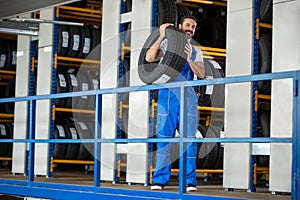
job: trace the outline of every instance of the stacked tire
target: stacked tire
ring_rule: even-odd
[[[0,70],[15,70],[16,68],[16,60],[17,48],[17,44],[16,40],[2,39],[0,39]]]
[[[15,78],[13,78],[8,81],[7,85],[1,85],[0,88],[0,98],[11,98],[15,97]],[[8,103],[1,103],[0,106],[0,112],[12,114],[14,113],[14,102],[10,102]]]
[[[223,167],[223,148],[220,143],[198,143],[198,151],[197,168],[202,169],[222,169]],[[220,134],[223,128],[222,126],[210,126],[208,127],[203,125],[199,125],[198,129],[199,129],[200,133],[203,138],[220,138]]]
[[[13,137],[13,123],[7,122],[1,122],[0,125],[0,140],[3,139],[12,139]],[[12,155],[12,143],[0,143],[0,157],[11,157]]]
[[[91,71],[82,69],[78,70],[72,69],[66,70],[58,70],[57,75],[56,83],[57,93],[75,92],[91,90],[95,90],[99,89],[99,75],[97,71]],[[84,96],[86,95],[78,97],[61,98],[56,100],[56,105],[59,107],[63,107],[79,109],[95,109],[95,95]]]
[[[91,139],[95,137],[93,133],[94,127],[92,122],[88,122],[80,121],[82,122],[75,121],[71,118],[67,116],[57,118],[54,130],[54,135],[55,139]],[[54,143],[54,159],[80,160],[90,160],[93,152],[93,144],[75,143]]]
[[[197,169],[222,169],[223,167],[223,145],[222,147],[220,143],[197,143]],[[218,126],[210,126],[208,127],[200,124],[198,128],[202,138],[220,138],[220,134],[223,128],[224,127]],[[173,143],[172,146],[171,157],[170,157],[172,164],[172,168],[178,169],[179,167],[179,143]]]
[[[101,51],[97,50],[97,53],[91,52],[99,45],[101,41],[100,32],[101,31],[99,27],[93,26],[85,26],[81,27],[77,26],[67,26],[59,25],[58,30],[58,55],[63,56],[78,58],[85,58],[91,53],[93,54],[88,58],[91,59],[99,59],[100,57],[100,52]]]
[[[199,97],[198,102],[199,106],[207,106],[220,107],[224,107],[225,97],[225,88],[224,84],[219,84],[215,85],[195,86],[195,91],[198,95]],[[205,79],[223,78],[224,74],[222,68],[219,64],[219,63],[213,60],[206,60],[205,58],[204,62],[205,70]]]

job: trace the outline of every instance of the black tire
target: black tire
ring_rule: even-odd
[[[93,46],[92,41],[92,34],[89,27],[85,26],[84,27],[80,27],[81,35],[81,39],[80,43],[82,44],[78,56],[81,58],[86,58],[87,56],[91,51]]]
[[[68,91],[69,92],[78,91],[78,89],[75,89],[79,87],[78,82],[76,78],[76,72],[78,72],[74,69],[68,69],[70,70],[66,71],[63,73],[65,77],[67,85]],[[65,105],[65,107],[70,108],[72,107],[72,97],[68,97],[70,98],[66,98]]]
[[[203,144],[204,143],[198,143],[197,145],[197,149],[198,155],[197,162],[196,166],[197,164],[197,169],[203,169],[203,164],[206,159],[206,156],[202,157],[199,157],[199,153]],[[207,126],[206,128],[204,125],[200,125],[199,124],[198,129],[203,138],[205,138],[207,130]]]
[[[216,47],[221,48],[219,47],[223,47],[224,42],[225,38],[225,31],[222,24],[218,18],[205,17],[200,20],[197,26],[197,28],[194,36],[193,39],[203,46]]]
[[[81,32],[79,27],[74,26],[70,26],[69,28],[70,32],[70,47],[67,55],[70,57],[78,57],[79,53],[81,49],[82,44],[81,43],[81,36],[82,38]]]
[[[122,117],[121,132],[121,138],[128,138],[128,110],[127,108],[123,108]]]
[[[270,73],[271,72],[272,52],[272,38],[271,33],[266,33],[262,34],[259,40],[259,44],[260,62],[260,74],[266,73]],[[259,81],[258,84],[258,88],[260,93],[267,94],[271,94],[271,81],[269,80],[265,81]]]
[[[65,159],[71,160],[76,159],[78,155],[79,149],[80,144],[78,143],[68,143],[67,145],[66,152],[64,158]],[[79,137],[76,129],[74,125],[74,123],[70,123],[69,121],[69,123],[62,125],[64,126],[66,131],[67,139],[78,139]]]
[[[78,87],[74,88],[73,89],[74,92],[82,91],[86,91],[91,89],[90,86],[90,82],[88,74],[86,70],[82,69],[77,72],[76,78],[78,82]],[[87,96],[82,96],[78,97],[73,97],[72,100],[72,107],[76,109],[86,109],[90,108],[89,101],[89,97]]]
[[[265,155],[260,155],[256,157],[257,161],[257,166],[260,167],[269,167],[269,156]]]
[[[184,33],[180,30],[170,25],[166,30],[166,37],[168,40],[168,45],[167,50],[161,62],[159,63],[147,63],[145,60],[145,56],[147,51],[157,39],[159,36],[159,30],[154,31],[148,38],[145,43],[142,49],[139,57],[138,68],[138,72],[141,80],[147,84],[150,84],[154,82],[160,82],[164,75],[166,78],[164,82],[169,82],[173,81],[181,70],[184,64],[186,55],[185,57],[184,49],[186,42],[186,37]]]
[[[131,23],[127,23],[127,24],[124,34],[124,44],[127,46],[131,46]]]
[[[0,139],[8,139],[9,137],[9,130],[6,124],[7,123],[0,123]],[[9,147],[10,144],[8,143],[1,143],[0,148],[0,157],[6,157],[8,153]]]
[[[87,59],[96,60],[100,60],[101,48],[101,44],[100,46],[101,40],[101,29],[100,27],[90,26],[89,27],[92,37],[92,48],[89,55],[88,55]]]
[[[219,147],[218,154],[218,156],[215,164],[214,169],[223,169],[223,165],[224,153],[224,147],[222,147],[220,143],[215,144]],[[220,138],[220,132],[225,129],[223,129],[223,125],[221,126],[212,126],[215,130],[215,134],[216,138]]]
[[[6,86],[3,85],[3,87],[1,84],[0,89],[0,98],[5,98],[5,94]],[[0,103],[0,112],[5,112],[5,103]]]
[[[56,159],[63,159],[66,151],[67,145],[67,143],[55,143],[54,146],[54,153],[53,157]],[[60,123],[56,123],[56,125],[54,127],[54,138],[57,139],[67,139],[66,131],[63,125],[59,122]]]
[[[221,48],[225,48],[226,50],[226,40],[227,26],[227,22],[226,17],[220,17],[218,18],[221,24],[223,31],[223,36],[224,38],[222,43]]]
[[[86,124],[88,128],[89,136],[87,137],[94,139],[95,135],[95,122],[91,121],[87,122],[86,123]],[[91,159],[94,159],[94,144],[92,143],[87,143],[89,144],[85,144],[86,149],[87,149],[91,156]]]
[[[191,15],[191,14],[188,8],[183,5],[179,4],[176,4],[177,14],[177,24],[179,25],[182,18],[182,17]]]
[[[89,86],[89,90],[98,90],[100,87],[99,82],[100,84],[99,76],[100,78],[100,76],[97,71],[93,72],[95,71],[90,71],[88,72]],[[89,95],[88,98],[88,104],[87,109],[90,109],[95,110],[96,100],[96,99],[95,95]]]
[[[261,21],[267,23],[271,24],[272,22],[272,12],[273,14],[272,10],[273,4],[272,6],[273,1],[271,0],[261,0],[260,3],[260,17]]]
[[[200,159],[205,157],[202,167],[204,169],[214,169],[218,158],[219,150],[219,145],[216,143],[205,143],[201,145],[201,149],[199,149],[199,151],[198,158]],[[206,127],[207,131],[206,130],[205,138],[216,138],[216,128],[212,126],[208,127]]]
[[[214,85],[214,90],[211,96],[211,106],[216,107],[224,107],[225,97],[225,85],[223,84],[216,84],[218,85]],[[216,62],[212,60],[208,60],[210,64],[213,73],[213,77],[216,78],[220,78],[224,77],[224,74],[222,69],[220,65]]]
[[[126,12],[131,12],[132,10],[132,0],[126,0]]]
[[[270,111],[262,110],[261,109],[258,113],[258,116],[261,127],[262,132],[262,136],[265,137],[270,137]]]
[[[198,101],[198,105],[203,106],[224,107],[225,95],[225,88],[224,84],[217,84],[219,85],[207,86],[199,86],[195,87],[195,91],[198,95],[199,96]],[[223,71],[218,63],[214,61],[210,60],[204,60],[205,70],[205,77],[208,78],[220,78],[224,77],[224,75]],[[209,87],[213,87],[212,91],[208,90]]]
[[[15,97],[15,80],[16,82],[15,78],[14,78],[10,80],[7,85],[5,91],[5,98],[8,98]],[[5,103],[5,105],[4,105],[6,113],[10,113],[10,114],[14,113],[14,111],[15,103],[13,102],[8,102],[10,103]]]
[[[92,137],[89,132],[90,130],[88,128],[87,124],[84,122],[75,122],[75,126],[79,137],[81,139],[92,139]],[[86,146],[88,146],[88,144],[81,143],[79,146],[79,148],[77,158],[79,160],[86,160],[90,159],[91,155],[89,151],[87,150]]]
[[[67,56],[69,48],[70,48],[70,39],[71,35],[68,26],[60,25],[58,27],[58,55],[65,56]]]
[[[124,74],[122,78],[123,78],[123,87],[128,87],[130,83],[129,84],[130,78],[130,60],[125,58],[124,63]],[[128,104],[129,102],[129,94],[127,91],[126,93],[122,93],[122,100],[124,104]]]
[[[14,128],[13,123],[12,123],[9,122],[5,124],[7,128],[7,139],[13,139],[13,130]],[[12,155],[13,144],[11,143],[7,143],[7,148],[6,157],[11,157]]]
[[[165,23],[171,23],[175,25],[176,25],[177,21],[177,9],[174,3],[174,1],[170,0],[158,0],[158,11],[157,22],[158,26]]]
[[[207,95],[206,92],[206,88],[209,87],[205,85],[203,86],[195,86],[195,91],[199,97],[198,100],[198,105],[203,106],[210,106],[211,101],[210,100],[210,95]],[[204,60],[205,74],[205,78],[213,77],[213,75],[211,67],[207,60]],[[201,78],[198,78],[198,80],[201,80]]]
[[[15,40],[6,40],[7,46],[7,58],[6,69],[9,70],[15,70],[16,68],[17,54],[16,56],[17,52],[17,41]]]
[[[68,87],[67,83],[66,78],[63,71],[59,72],[57,72],[56,81],[56,89],[57,93],[65,93],[69,91],[68,88]],[[67,99],[65,98],[59,98],[57,99],[56,100],[56,106],[59,107],[65,107],[66,105],[66,103]]]
[[[6,40],[2,39],[0,39],[0,69],[2,70],[6,69],[8,57],[7,53],[8,55],[7,49]]]

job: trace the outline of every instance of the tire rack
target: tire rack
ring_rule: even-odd
[[[93,0],[88,0],[87,4],[87,8],[80,8],[68,6],[58,6],[56,10],[56,16],[58,17],[82,21],[84,19],[86,24],[91,24],[99,26],[101,26],[102,18],[102,2]]]
[[[14,77],[16,73],[14,71],[4,70],[0,70],[0,74],[1,80],[4,79],[10,79]],[[0,122],[12,122],[14,117],[14,114],[4,113],[0,113]],[[4,161],[6,164],[6,165],[12,161],[12,158],[10,157],[0,157],[0,161]],[[0,82],[0,85],[7,85],[7,83],[5,82]]]
[[[86,8],[79,8],[68,6],[58,6],[56,9],[56,18],[64,18],[82,21],[84,19],[84,24],[91,24],[101,26],[102,6],[102,2],[92,1],[93,0],[88,0]],[[55,55],[54,63],[56,70],[58,66],[68,67],[71,66],[80,67],[80,64],[84,62],[89,65],[84,67],[87,69],[96,69],[96,67],[100,65],[100,61],[96,60],[88,60],[80,58],[67,57]],[[85,165],[86,173],[90,165],[94,165],[94,161],[76,160],[54,159],[52,156],[50,159],[50,171],[53,172],[54,168],[58,164],[76,164]],[[67,108],[59,108],[54,105],[52,109],[53,109],[53,120],[55,120],[55,117],[58,112],[62,113],[63,112],[72,113],[93,114],[96,112],[92,110],[87,110]]]
[[[7,81],[15,77],[16,76],[16,72],[15,71],[7,70],[0,70],[0,85],[7,85]],[[0,122],[12,122],[14,117],[14,114],[4,113],[0,113]],[[1,33],[0,36],[1,38],[10,39],[16,39],[16,35],[9,34],[5,34]],[[0,157],[0,161],[4,161],[6,164],[11,162],[12,160],[12,158],[10,157]]]
[[[87,4],[87,8],[79,8],[68,6],[57,6],[55,12],[57,21],[60,18],[64,18],[83,21],[86,24],[101,25],[102,7],[102,2],[96,1],[88,0]],[[55,33],[53,45],[55,47],[54,56],[54,67],[52,77],[52,85],[54,85],[53,93],[55,93],[56,77],[56,71],[58,67],[68,67],[79,68],[83,62],[88,65],[83,66],[86,69],[90,69],[95,70],[100,65],[100,61],[96,60],[91,60],[80,58],[69,57],[61,56],[57,55],[57,38],[58,28],[54,28]],[[53,103],[51,107],[52,111],[51,125],[50,130],[50,137],[54,137],[54,123],[57,114],[62,113],[78,113],[90,115],[94,114],[96,112],[93,110],[76,109],[68,108],[64,108],[58,107]],[[89,165],[93,165],[94,161],[80,160],[53,159],[53,155],[54,149],[50,147],[50,154],[49,175],[47,176],[51,177],[55,167],[59,164],[75,164],[84,165],[87,172]],[[38,63],[38,59],[32,58],[33,66]],[[40,14],[37,11],[35,14],[36,15]]]

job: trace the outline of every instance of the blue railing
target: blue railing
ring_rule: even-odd
[[[168,83],[159,85],[147,85],[117,88],[113,88],[90,91],[31,96],[0,99],[0,103],[28,101],[32,109],[29,114],[30,118],[29,139],[1,139],[0,143],[29,143],[29,171],[27,180],[24,181],[20,180],[0,179],[0,193],[7,194],[45,198],[62,199],[82,199],[93,198],[110,199],[119,198],[138,199],[142,198],[147,199],[161,199],[165,198],[174,199],[195,199],[200,197],[203,199],[229,199],[231,198],[185,194],[186,180],[185,172],[186,170],[186,154],[184,151],[188,142],[211,143],[221,142],[224,143],[292,143],[293,147],[292,160],[292,184],[291,199],[298,199],[300,196],[300,186],[299,176],[300,158],[300,99],[299,95],[300,91],[299,87],[300,75],[300,71],[290,71],[267,74],[263,74],[231,77],[192,81]],[[187,138],[185,134],[180,134],[180,138],[165,138],[125,139],[101,139],[101,125],[102,95],[109,94],[115,94],[125,92],[131,92],[146,91],[169,88],[181,88],[180,102],[182,106],[180,112],[181,117],[180,126],[180,133],[186,133],[187,124],[184,116],[186,116],[186,91],[187,87],[194,86],[250,82],[264,80],[286,79],[288,78],[293,80],[293,129],[292,138],[192,138]],[[179,177],[179,185],[177,193],[163,192],[153,192],[145,190],[129,190],[117,188],[103,188],[100,184],[100,153],[102,143],[139,143],[178,142],[180,145],[180,153],[179,164],[180,168]],[[42,100],[82,96],[85,95],[96,95],[95,118],[95,135],[95,139],[35,139],[35,111],[36,101]],[[34,181],[34,163],[35,143],[94,143],[94,185],[90,186],[63,184],[49,183],[38,182]]]

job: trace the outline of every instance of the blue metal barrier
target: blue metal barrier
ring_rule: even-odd
[[[125,199],[163,199],[167,198],[172,199],[232,199],[227,197],[221,197],[185,194],[186,180],[185,172],[186,170],[186,154],[183,153],[187,142],[196,142],[203,143],[207,142],[214,143],[218,142],[227,143],[292,143],[293,148],[292,161],[292,187],[291,198],[295,200],[299,198],[300,192],[300,182],[299,177],[300,157],[300,89],[299,85],[300,81],[300,71],[290,71],[277,73],[242,76],[212,79],[193,81],[168,83],[159,85],[148,85],[118,88],[103,89],[90,91],[65,93],[22,97],[0,99],[0,103],[13,102],[28,101],[31,107],[30,118],[30,132],[29,139],[1,139],[0,144],[5,142],[24,143],[29,143],[29,170],[27,181],[3,179],[0,178],[0,193],[7,194],[45,198],[60,199],[85,199],[90,198],[113,199],[119,199],[121,197]],[[186,113],[185,94],[186,87],[201,85],[229,84],[234,83],[249,82],[263,80],[285,79],[289,78],[293,80],[293,138],[196,138],[187,138],[182,133],[179,138],[168,138],[128,139],[101,139],[101,121],[102,95],[109,94],[115,94],[125,92],[131,92],[146,91],[167,88],[181,88],[181,97],[180,101],[182,106],[180,112],[181,116],[180,127],[180,132],[184,133],[187,126],[186,121],[184,117]],[[102,188],[100,182],[100,157],[101,143],[146,143],[169,142],[180,142],[180,155],[184,155],[179,158],[180,168],[178,193],[162,192],[155,192],[144,190],[129,190],[117,188]],[[35,139],[35,107],[36,101],[41,100],[71,97],[77,97],[84,95],[96,95],[95,118],[95,135],[95,139]],[[35,143],[94,143],[94,162],[94,186],[89,186],[64,184],[44,183],[34,181],[34,151]]]

